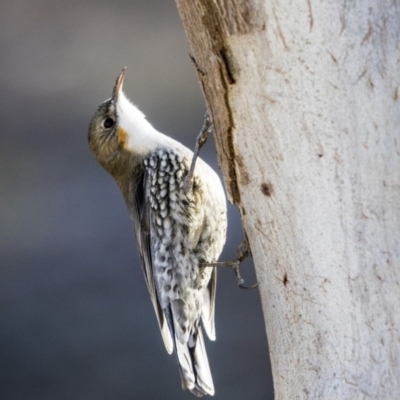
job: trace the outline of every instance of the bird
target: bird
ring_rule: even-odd
[[[115,180],[123,196],[132,221],[138,247],[142,269],[167,352],[176,352],[183,390],[187,389],[197,396],[214,395],[215,390],[204,342],[203,329],[210,340],[215,341],[215,308],[217,268],[206,264],[214,265],[221,253],[226,240],[227,220],[226,198],[221,181],[216,172],[201,158],[194,159],[194,153],[178,141],[156,130],[137,107],[128,99],[122,89],[126,68],[118,75],[111,97],[99,106],[90,123],[88,135],[89,147],[99,163]]]

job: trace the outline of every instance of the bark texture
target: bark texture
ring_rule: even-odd
[[[400,399],[400,29],[400,0],[344,0],[335,2],[238,0],[176,0],[191,49],[191,53],[215,127],[218,157],[230,199],[240,208],[244,227],[249,239],[258,277],[270,349],[276,399]]]

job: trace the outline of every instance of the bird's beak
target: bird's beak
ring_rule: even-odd
[[[122,89],[126,67],[124,67],[119,74],[114,87],[112,96],[112,100],[115,105],[117,104],[119,92],[123,90]]]

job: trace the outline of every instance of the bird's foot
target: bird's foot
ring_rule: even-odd
[[[255,288],[260,284],[258,282],[251,286],[244,286],[244,280],[241,276],[240,271],[240,266],[243,261],[251,254],[247,238],[238,246],[237,253],[238,251],[238,257],[232,261],[224,262],[205,263],[201,266],[212,267],[230,267],[234,269],[235,276],[236,280],[238,286],[242,289],[250,290]]]
[[[212,123],[209,116],[208,112],[206,112],[203,126],[199,134],[196,139],[196,144],[194,152],[193,157],[189,171],[184,181],[183,187],[185,194],[188,194],[190,190],[197,158],[198,158],[199,152],[202,147],[207,141],[208,137],[212,130]]]

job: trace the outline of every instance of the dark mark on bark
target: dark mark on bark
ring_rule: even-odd
[[[236,79],[234,77],[234,69],[232,65],[231,56],[227,48],[223,46],[220,50],[220,55],[222,60],[225,67],[226,76],[229,84],[232,85],[236,83]]]
[[[337,64],[338,61],[337,60],[335,56],[334,56],[329,50],[328,53],[330,56],[333,62]]]
[[[273,185],[270,183],[265,183],[265,182],[261,184],[261,190],[264,195],[268,197],[272,196],[272,195],[274,191],[273,189]]]
[[[372,80],[369,78],[368,82],[371,89],[374,89],[374,85],[375,86]]]
[[[205,75],[206,77],[206,73],[200,68],[195,59],[193,55],[189,53],[189,56],[197,71],[200,75],[204,77]]]
[[[286,274],[285,272],[283,279],[283,283],[285,287],[287,286],[288,282],[287,272]]]
[[[362,45],[364,45],[370,38],[373,32],[373,31],[370,21],[369,23],[369,27],[367,32],[363,38],[361,44]]]
[[[310,30],[310,32],[312,31],[313,27],[314,20],[313,15],[311,3],[311,0],[307,0],[309,11]]]
[[[239,191],[237,177],[234,162],[235,158],[235,151],[233,141],[233,129],[234,125],[233,118],[229,101],[229,87],[227,82],[227,78],[223,70],[226,69],[221,67],[219,70],[221,77],[221,82],[224,88],[224,98],[226,110],[228,115],[229,125],[227,131],[226,137],[227,141],[228,163],[230,183],[230,191],[232,198],[232,202],[237,205],[241,204],[240,192]]]

